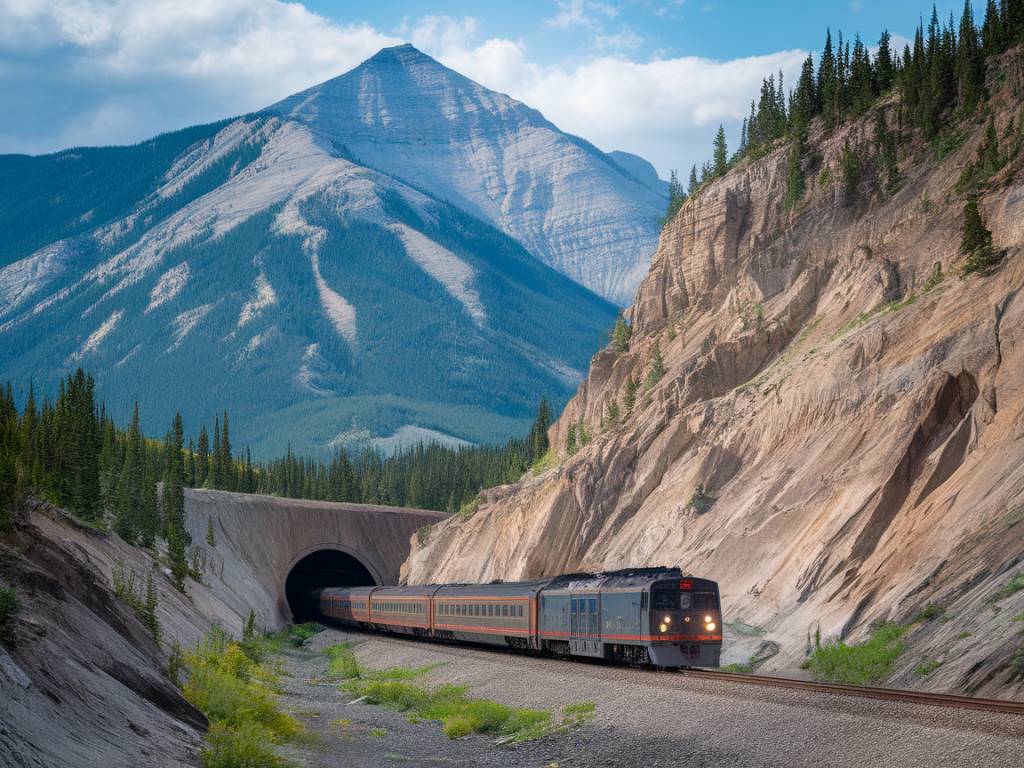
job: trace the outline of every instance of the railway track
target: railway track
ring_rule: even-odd
[[[978,698],[952,694],[942,694],[907,690],[810,681],[760,675],[748,675],[702,670],[688,669],[679,671],[688,677],[724,682],[802,690],[837,695],[854,696],[920,704],[930,706],[979,710],[1024,716],[1024,702],[1007,700]]]

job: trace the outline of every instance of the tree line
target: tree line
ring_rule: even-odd
[[[852,42],[839,34],[836,42],[828,29],[817,67],[811,54],[804,60],[796,86],[787,91],[781,71],[763,80],[759,96],[751,102],[749,116],[743,120],[738,149],[729,157],[724,128],[720,125],[713,141],[712,159],[692,168],[685,188],[673,170],[671,174],[666,220],[671,219],[688,197],[697,193],[708,182],[721,176],[743,159],[763,156],[780,140],[789,141],[786,205],[794,208],[804,193],[802,167],[808,126],[813,119],[820,117],[827,131],[864,114],[895,87],[899,92],[895,134],[880,113],[876,118],[874,142],[883,187],[891,191],[900,184],[895,151],[905,129],[916,129],[924,138],[933,142],[953,119],[971,116],[987,97],[985,86],[986,60],[1024,41],[1024,0],[988,0],[982,23],[977,25],[970,1],[966,0],[958,23],[951,14],[948,21],[941,21],[934,5],[927,25],[922,21],[916,29],[913,44],[906,44],[902,52],[893,50],[891,34],[883,30],[873,56],[858,34]],[[840,162],[845,202],[853,202],[864,162],[858,148],[846,145]]]
[[[329,462],[298,456],[289,449],[284,457],[254,464],[247,448],[241,455],[232,448],[228,412],[215,418],[212,441],[204,423],[195,439],[185,443],[183,419],[176,413],[162,440],[143,435],[137,402],[127,427],[119,427],[96,398],[94,378],[80,368],[60,382],[56,399],[39,402],[32,386],[21,410],[17,407],[10,382],[0,394],[0,529],[10,524],[11,508],[24,493],[31,492],[64,508],[90,524],[109,525],[127,542],[153,549],[165,544],[168,564],[179,588],[194,570],[191,538],[184,525],[184,488],[197,487],[311,499],[419,507],[456,513],[483,489],[516,480],[547,453],[551,408],[542,397],[530,433],[500,446],[448,447],[434,444],[415,446],[388,456],[370,448],[353,455],[339,449]]]

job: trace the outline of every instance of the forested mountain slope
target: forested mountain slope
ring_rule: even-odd
[[[562,572],[674,563],[721,583],[727,627],[727,661],[744,662],[756,651],[763,670],[794,672],[816,640],[863,641],[880,621],[897,622],[905,650],[881,678],[897,685],[1015,696],[1024,692],[1024,645],[1019,634],[1024,607],[1024,269],[1024,49],[989,55],[979,73],[989,96],[965,111],[952,77],[952,101],[939,101],[928,72],[946,73],[942,29],[920,37],[891,89],[857,107],[821,91],[812,64],[810,121],[788,134],[785,108],[778,134],[766,128],[764,98],[755,115],[752,146],[721,175],[712,174],[669,223],[617,342],[593,357],[588,377],[549,433],[559,466],[485,493],[474,516],[451,519],[414,550],[403,572],[411,583],[529,578]]]
[[[40,158],[0,157],[0,218],[0,366],[23,398],[31,381],[51,396],[59,376],[80,364],[95,372],[99,393],[125,422],[135,399],[142,402],[146,430],[160,431],[180,409],[190,430],[224,407],[238,417],[234,443],[261,458],[293,449],[322,455],[377,439],[489,443],[525,432],[542,395],[562,403],[582,376],[587,358],[614,319],[615,307],[536,258],[508,233],[482,219],[480,206],[456,207],[420,175],[412,186],[397,168],[372,167],[305,113],[292,118],[276,110],[162,136],[134,147],[72,150]],[[662,199],[603,154],[560,133],[532,110],[474,84],[414,51],[416,71],[434,70],[478,98],[500,102],[502,137],[523,124],[564,146],[584,167],[599,166],[623,184],[641,190],[650,210],[627,215],[653,222]],[[352,142],[369,155],[373,145],[384,159],[401,140],[387,132],[404,107],[401,100],[387,107],[362,105],[360,115],[379,121]],[[559,200],[519,197],[500,204],[505,214],[559,215]],[[391,67],[373,77],[379,97],[409,92],[403,74]],[[346,113],[351,94],[331,91],[326,84],[316,100],[320,114]],[[534,183],[559,165],[546,154],[529,161]],[[378,60],[413,55],[405,48],[380,53],[355,72],[380,70]],[[600,240],[599,230],[577,220],[576,229]]]

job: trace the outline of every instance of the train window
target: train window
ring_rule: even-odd
[[[572,600],[571,598],[571,613],[576,615],[577,611],[577,601],[574,597]]]
[[[719,607],[717,597],[714,592],[694,592],[694,610],[714,610]]]
[[[680,603],[679,597],[680,593],[674,582],[671,586],[663,586],[655,585],[652,589],[652,607],[656,610],[678,610]]]
[[[508,617],[509,613],[507,604],[506,604],[502,606],[502,616],[504,617]]]
[[[482,608],[479,604],[475,604],[477,605],[474,605],[474,616],[480,616],[481,614],[481,608]]]
[[[494,606],[495,605],[492,604],[488,605],[488,617],[493,617],[494,615]]]
[[[597,602],[596,598],[589,598],[589,608],[590,612],[596,614],[597,610]]]

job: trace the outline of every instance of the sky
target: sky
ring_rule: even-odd
[[[602,149],[631,151],[652,161],[662,177],[707,160],[716,126],[723,122],[732,145],[763,77],[780,70],[790,85],[807,53],[821,49],[826,26],[851,36],[857,32],[872,46],[886,27],[900,44],[911,37],[920,14],[931,10],[924,0],[801,2],[793,0],[520,0],[500,3],[459,0],[388,0],[373,2],[245,0],[0,0],[0,153],[47,153],[71,146],[133,143],[166,131],[247,113],[350,69],[383,47],[408,41],[462,74],[537,108],[562,129],[588,139]],[[937,3],[941,17],[961,10],[962,1]]]

